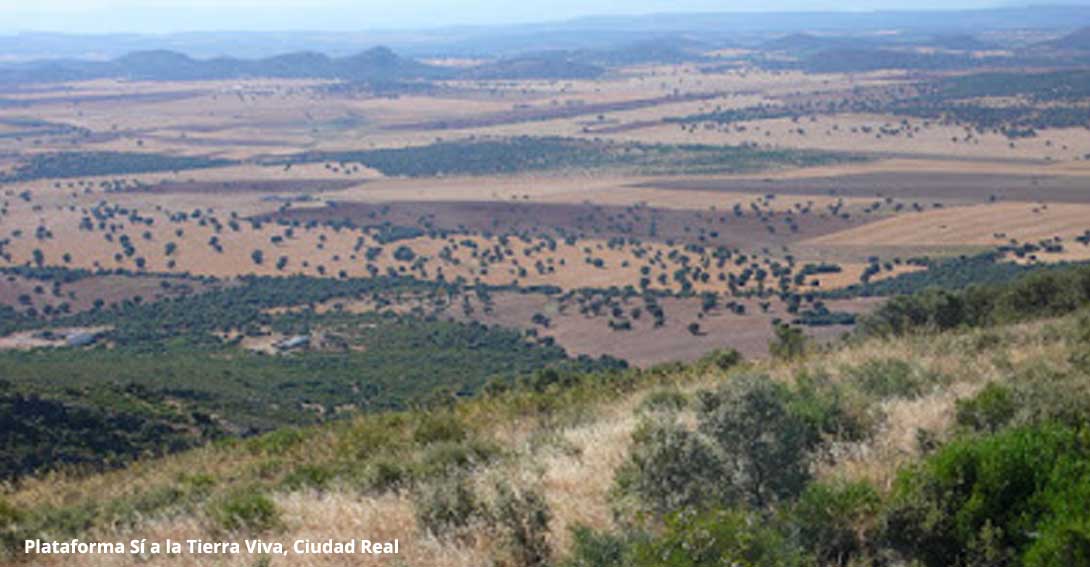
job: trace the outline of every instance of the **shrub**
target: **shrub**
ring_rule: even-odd
[[[1083,373],[1058,371],[1045,364],[1040,364],[1031,367],[1013,377],[1011,383],[1017,409],[1011,421],[1011,425],[1032,425],[1050,422],[1057,422],[1073,426],[1086,425],[1090,419],[1090,384]]]
[[[246,446],[250,453],[256,455],[262,454],[269,455],[283,455],[306,440],[306,436],[303,431],[295,428],[283,428],[246,440]]]
[[[362,477],[362,489],[367,490],[372,490],[380,492],[398,488],[411,480],[411,472],[402,460],[390,457],[381,457],[370,461],[364,471]]]
[[[847,372],[849,378],[859,389],[867,394],[883,399],[892,398],[914,398],[922,394],[929,380],[919,368],[903,360],[897,359],[875,359],[867,361],[859,367],[851,369]]]
[[[989,437],[964,439],[948,444],[922,463],[900,473],[885,520],[891,543],[909,557],[922,561],[924,565],[938,567],[990,558],[1019,558],[1022,564],[1035,566],[1084,564],[1090,545],[1090,512],[1084,504],[1090,499],[1090,432],[1051,424],[1010,429]]]
[[[639,501],[639,505],[660,516],[681,508],[698,506],[707,499],[721,498],[717,494],[727,484],[718,482],[722,467],[719,457],[704,437],[671,420],[645,422],[633,433],[633,442],[627,460],[618,470],[616,481],[620,494],[635,496]]]
[[[867,438],[875,427],[875,420],[870,411],[870,401],[852,390],[832,382],[826,374],[811,374],[803,372],[796,376],[795,386],[790,403],[790,412],[808,423],[808,431],[812,436],[808,442],[815,444],[821,441],[821,436],[827,436],[846,441],[858,441]]]
[[[645,543],[637,544],[632,563],[636,567],[717,567],[727,565],[734,567],[799,567],[810,564],[806,556],[774,523],[764,518],[740,510],[713,510],[702,512],[687,511],[674,514],[667,518],[661,535]]]
[[[417,523],[420,529],[439,537],[455,535],[468,526],[473,520],[482,518],[485,511],[465,475],[450,475],[420,486],[414,491],[413,498]]]
[[[583,526],[576,526],[571,529],[572,539],[572,548],[568,559],[560,565],[564,567],[626,567],[632,563],[628,551],[631,547],[630,542],[623,537],[605,532],[600,533]]]
[[[87,532],[101,515],[101,510],[96,504],[86,502],[64,507],[43,506],[27,509],[16,508],[0,498],[0,553],[16,557],[26,557],[22,553],[24,539],[39,537],[66,538],[79,536]]]
[[[657,390],[647,395],[641,402],[639,406],[639,411],[650,412],[676,412],[682,410],[688,405],[689,401],[686,395],[675,389]]]
[[[21,546],[25,538],[20,529],[20,525],[24,518],[24,514],[19,510],[0,497],[0,551],[7,555],[15,556],[20,552]]]
[[[866,555],[874,543],[877,534],[881,499],[873,487],[865,482],[842,482],[812,483],[803,492],[791,512],[792,521],[798,528],[802,545],[812,553],[821,565],[836,566],[849,565],[852,560]]]
[[[396,248],[393,257],[397,260],[403,262],[411,262],[416,256],[415,252],[409,247],[405,245],[401,245]]]
[[[290,489],[296,489],[304,487],[324,488],[331,482],[336,475],[335,471],[326,466],[307,464],[303,464],[294,468],[283,480],[283,485]]]
[[[458,442],[464,440],[467,434],[461,421],[454,415],[448,412],[429,412],[422,415],[419,420],[413,434],[414,441],[421,444],[428,444],[436,442]]]
[[[337,451],[345,459],[358,459],[367,458],[383,452],[403,446],[404,442],[404,436],[406,429],[404,416],[397,414],[388,414],[376,416],[370,416],[353,424],[350,429],[339,437]]]
[[[743,356],[736,349],[716,349],[706,354],[697,361],[696,366],[700,368],[716,368],[720,370],[727,370],[740,364],[743,360]]]
[[[421,473],[426,476],[446,474],[470,468],[474,466],[492,461],[500,452],[499,447],[491,443],[475,439],[462,442],[440,442],[429,445],[424,451],[421,464]]]
[[[806,337],[800,329],[784,324],[777,324],[774,330],[775,335],[769,346],[770,354],[775,358],[783,360],[793,360],[803,355],[806,348]]]
[[[109,519],[110,524],[121,526],[131,526],[148,517],[172,508],[186,510],[195,502],[203,501],[211,492],[216,483],[215,477],[205,474],[183,474],[178,476],[176,483],[162,485],[150,488],[127,497],[111,501],[106,507],[102,516]]]
[[[898,335],[919,330],[944,330],[964,325],[975,326],[1062,315],[1084,307],[1090,302],[1090,266],[1065,267],[1031,272],[1009,283],[987,286],[971,286],[961,291],[929,289],[909,295],[896,296],[861,321],[860,330],[866,335]]]
[[[210,503],[209,515],[215,523],[218,528],[228,532],[246,531],[251,532],[259,532],[277,527],[280,523],[279,512],[275,504],[263,490],[255,486],[247,486],[234,489]]]
[[[1090,423],[1090,385],[1080,371],[1070,372],[1055,369],[1045,364],[1029,365],[1015,374],[1007,383],[989,383],[974,396],[957,402],[956,409],[956,419],[958,424],[971,430],[982,432],[995,432],[1005,427],[1019,427],[1055,423],[1078,427]]]
[[[993,433],[1008,423],[1014,416],[1018,409],[1014,393],[1006,386],[993,382],[988,384],[972,398],[956,401],[956,421],[959,425],[978,431]]]
[[[700,395],[699,430],[715,444],[724,465],[725,483],[732,485],[742,500],[760,508],[777,500],[795,495],[802,489],[809,477],[807,453],[819,440],[805,419],[791,411],[792,394],[786,387],[765,377],[743,376],[725,384],[715,391]]]
[[[504,545],[512,566],[521,567],[536,567],[550,564],[551,550],[548,542],[549,524],[551,515],[544,496],[539,489],[527,489],[515,490],[505,484],[501,484],[495,488],[497,493],[492,514],[492,518],[503,537]]]
[[[741,376],[724,384],[717,390],[698,393],[698,426],[695,432],[680,424],[674,417],[661,415],[645,422],[636,430],[628,459],[620,468],[616,479],[618,496],[632,496],[638,500],[638,508],[661,517],[675,510],[705,508],[709,506],[730,507],[741,504],[762,508],[797,495],[809,479],[809,453],[821,440],[822,427],[836,428],[834,411],[814,397],[794,393],[781,384],[761,376]]]

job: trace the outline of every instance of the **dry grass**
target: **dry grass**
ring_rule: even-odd
[[[753,143],[772,147],[787,148],[874,152],[934,158],[967,158],[1051,160],[1059,162],[1070,162],[1081,158],[1090,143],[1090,132],[1082,128],[1051,129],[1041,132],[1038,138],[1013,142],[1002,134],[991,133],[977,134],[975,138],[965,142],[966,131],[962,126],[932,124],[924,126],[924,120],[914,119],[908,121],[912,128],[921,128],[910,137],[877,134],[878,129],[884,126],[896,128],[903,118],[898,116],[848,114],[831,116],[821,115],[811,119],[795,121],[785,118],[746,121],[721,128],[706,128],[700,125],[693,132],[674,124],[657,123],[641,128],[602,136],[611,139],[628,141],[635,140],[668,143],[736,144]]]
[[[9,234],[22,230],[23,236],[13,239],[7,247],[12,259],[0,264],[16,266],[32,262],[35,250],[41,250],[46,265],[91,269],[138,269],[135,258],[144,258],[147,272],[178,273],[229,278],[247,274],[270,275],[295,274],[336,277],[343,271],[350,277],[369,277],[364,255],[366,248],[379,245],[372,233],[354,229],[337,230],[326,226],[295,229],[295,236],[273,244],[273,238],[285,236],[285,228],[269,222],[256,229],[243,220],[238,231],[227,228],[227,215],[217,214],[224,230],[218,231],[212,223],[202,226],[196,221],[172,222],[166,212],[148,212],[143,214],[156,222],[151,226],[114,219],[113,243],[107,239],[108,232],[80,230],[80,222],[84,215],[80,209],[58,208],[46,212],[30,206],[14,205],[6,223]],[[381,246],[385,251],[373,262],[380,270],[409,268],[411,263],[394,260],[392,251],[400,246],[408,246],[419,256],[430,258],[424,269],[405,272],[423,279],[435,279],[441,269],[448,281],[458,276],[491,284],[555,285],[565,289],[635,285],[642,276],[639,269],[648,262],[636,256],[636,249],[646,250],[648,259],[661,252],[665,258],[673,251],[688,254],[681,245],[651,243],[610,246],[606,239],[584,238],[570,244],[559,242],[555,251],[544,250],[528,256],[522,253],[531,245],[514,239],[509,247],[516,255],[488,263],[472,256],[474,250],[463,245],[451,253],[457,263],[440,259],[442,249],[467,239],[478,243],[480,250],[497,246],[499,237],[475,235],[446,238],[419,237]],[[655,288],[678,288],[672,277],[675,266],[668,262],[663,266],[656,266],[650,275]],[[836,281],[857,282],[865,265],[848,263]],[[696,291],[726,291],[726,283],[715,278],[694,284]],[[133,257],[115,256],[123,250],[118,242],[122,235],[130,237],[136,252]],[[539,273],[533,266],[539,260],[554,266],[554,273]],[[40,226],[51,231],[54,237],[40,240],[33,236]],[[222,242],[222,252],[216,252],[208,243],[214,236]],[[260,265],[250,258],[255,249],[263,252],[264,260]],[[738,272],[745,268],[729,263],[720,272]],[[164,251],[169,242],[178,247],[169,258]],[[275,265],[280,256],[289,260],[282,271]],[[656,280],[661,273],[668,277],[665,286]],[[186,197],[178,196],[172,203],[182,205]],[[600,268],[587,260],[602,260]],[[175,211],[192,210],[180,205]],[[519,275],[519,267],[526,270],[526,275]],[[205,218],[217,215],[206,211]]]
[[[872,436],[859,443],[834,445],[817,464],[817,476],[866,480],[888,491],[898,468],[920,456],[919,431],[941,439],[950,432],[956,400],[971,396],[980,386],[1025,366],[1064,360],[1071,345],[1043,331],[1054,322],[1037,322],[998,329],[838,345],[790,363],[771,361],[751,363],[741,371],[767,374],[774,379],[789,381],[801,371],[824,373],[841,382],[854,369],[870,360],[903,360],[940,379],[920,397],[883,399],[870,408],[880,424]],[[467,420],[487,419],[482,433],[508,449],[508,457],[472,472],[472,486],[487,499],[498,480],[519,488],[540,487],[546,495],[552,518],[548,540],[560,557],[570,548],[570,528],[580,525],[602,530],[614,527],[609,494],[617,468],[624,462],[630,437],[639,420],[635,409],[647,394],[663,387],[655,380],[622,396],[598,400],[563,420],[527,414],[497,420],[489,403],[464,405],[458,413]],[[501,545],[494,532],[482,526],[457,540],[440,539],[420,531],[414,519],[412,498],[400,490],[369,494],[337,483],[325,489],[279,489],[273,496],[282,518],[281,528],[260,535],[266,540],[290,543],[297,539],[399,538],[403,554],[393,563],[335,556],[274,557],[270,565],[398,565],[461,566],[489,564]],[[229,480],[260,464],[261,458],[236,449],[205,448],[162,459],[135,464],[127,469],[85,478],[48,477],[30,481],[4,496],[15,505],[57,505],[136,494],[170,482],[183,472],[208,474]],[[200,512],[147,518],[130,529],[105,530],[88,536],[103,539],[215,539],[215,530]],[[148,563],[134,557],[46,558],[41,565],[253,565],[252,557],[204,558],[185,556],[171,559],[157,558]],[[340,438],[328,428],[281,459],[320,462],[331,457]],[[720,384],[727,377],[720,372],[688,372],[672,376],[675,384],[687,392]],[[985,333],[1000,338],[987,347],[975,347]]]
[[[1087,247],[1073,242],[1074,237],[1081,235],[1090,228],[1090,206],[1081,204],[1055,203],[1046,205],[1013,202],[957,207],[901,215],[806,240],[801,246],[879,247],[948,246],[954,244],[988,246],[998,246],[1011,240],[1034,243],[1060,236],[1068,247],[1067,254],[1041,254],[1042,259],[1080,259],[1090,256]]]

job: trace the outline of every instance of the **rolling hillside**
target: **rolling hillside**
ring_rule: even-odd
[[[66,475],[22,482],[6,490],[0,503],[0,540],[10,554],[28,538],[127,541],[134,538],[222,541],[259,537],[268,542],[361,538],[400,541],[399,564],[432,565],[905,565],[1003,564],[1032,566],[1085,564],[1087,512],[1083,505],[1090,481],[1090,454],[1084,438],[1090,395],[1086,387],[1090,338],[1090,271],[1079,268],[1034,274],[1001,286],[903,296],[874,314],[857,337],[816,349],[785,328],[773,346],[771,361],[746,362],[730,351],[718,351],[693,364],[584,374],[544,371],[469,401],[438,400],[416,410],[368,415],[346,421],[229,441],[99,475]],[[254,554],[212,556],[34,556],[35,565],[334,565],[389,564],[382,557]]]

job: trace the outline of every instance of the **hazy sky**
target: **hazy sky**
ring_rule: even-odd
[[[192,30],[280,30],[295,29],[330,30],[405,29],[467,24],[489,24],[557,20],[595,14],[631,14],[691,11],[766,11],[982,8],[1011,4],[1000,0],[782,0],[565,0],[539,1],[515,0],[103,0],[0,0],[0,31],[29,30],[80,32],[162,32]]]

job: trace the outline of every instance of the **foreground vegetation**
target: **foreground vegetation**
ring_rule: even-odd
[[[771,362],[743,362],[733,351],[718,351],[691,365],[584,373],[549,369],[526,375],[514,387],[497,385],[470,401],[444,397],[412,410],[369,414],[317,427],[289,428],[247,439],[233,439],[97,476],[65,475],[23,480],[4,494],[0,529],[10,554],[25,537],[208,537],[247,533],[287,541],[300,537],[350,536],[352,524],[384,518],[374,537],[400,537],[407,564],[624,566],[635,565],[1074,565],[1086,563],[1090,453],[1086,448],[1090,330],[1088,269],[1036,273],[1010,284],[959,292],[989,299],[981,316],[945,326],[929,318],[891,330],[884,311],[846,343],[820,348],[804,344],[787,327],[779,335]],[[101,564],[132,564],[135,557],[102,557]],[[255,557],[224,558],[223,564],[251,565]],[[902,300],[923,306],[935,292]],[[266,557],[267,564],[290,564],[290,558]]]
[[[324,421],[357,413],[397,410],[442,399],[472,396],[491,384],[498,387],[544,368],[568,371],[625,367],[623,360],[571,358],[551,341],[508,329],[440,319],[425,312],[399,314],[383,309],[386,294],[453,293],[447,286],[406,279],[335,280],[295,277],[291,278],[252,278],[208,292],[148,304],[134,299],[52,321],[28,317],[8,322],[10,326],[33,329],[49,324],[102,328],[95,345],[83,349],[67,346],[0,352],[0,419],[8,433],[0,446],[0,477],[11,478],[68,465],[96,469],[120,465],[136,457],[169,453],[230,435],[250,435],[280,427]],[[374,312],[318,311],[312,305],[334,298],[365,298],[376,300]],[[278,349],[275,345],[291,337],[307,337],[304,348]],[[55,281],[68,272],[34,272]]]

